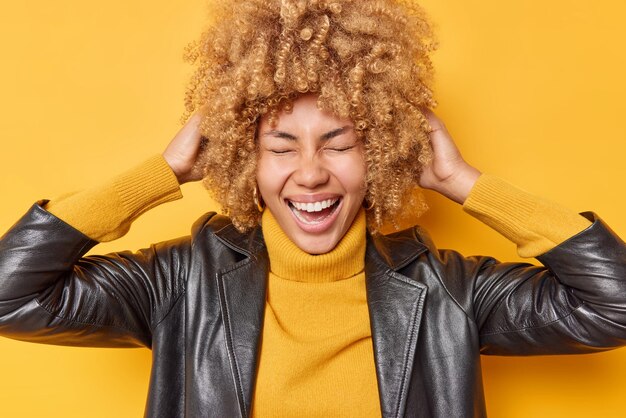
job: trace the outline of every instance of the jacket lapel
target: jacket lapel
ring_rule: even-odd
[[[219,238],[230,247],[249,257],[221,271],[217,276],[221,310],[223,319],[228,354],[242,417],[250,417],[250,410],[254,388],[257,366],[257,356],[263,323],[269,263],[260,233],[244,236],[250,239],[245,243],[241,242],[237,236],[242,237],[232,228],[234,232],[220,231]]]
[[[383,417],[400,417],[404,415],[406,401],[427,287],[396,272],[428,249],[412,230],[392,237],[378,236],[374,238],[368,235],[365,267],[367,300],[369,310],[376,369],[382,413]],[[231,225],[215,233],[223,243],[247,257],[241,261],[221,271],[217,277],[221,311],[223,316],[228,353],[239,402],[241,416],[249,417],[256,374],[260,337],[263,325],[269,262],[260,228],[255,229],[251,234],[239,234]]]
[[[394,271],[410,262],[426,250],[425,246],[414,239],[401,239],[395,238],[378,237],[369,239],[365,265],[367,300],[368,304],[381,407],[383,417],[402,417],[404,413],[419,331],[427,289],[424,285],[408,278]]]

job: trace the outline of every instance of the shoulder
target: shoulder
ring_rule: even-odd
[[[212,212],[208,212],[202,216],[193,224],[191,237],[192,243],[206,245],[210,245],[212,251],[221,248],[227,251],[233,251],[243,256],[251,256],[256,257],[259,253],[264,251],[265,245],[260,226],[258,226],[249,231],[241,232],[236,229],[229,217]]]
[[[232,226],[232,222],[230,218],[226,216],[218,214],[212,211],[204,214],[200,217],[193,223],[191,231],[192,237],[203,234],[211,234],[222,229],[226,227]]]
[[[385,235],[378,236],[385,240],[406,244],[413,242],[425,247],[428,251],[436,251],[436,246],[427,230],[418,225],[414,225],[414,226]]]
[[[427,232],[422,228],[418,226],[409,228],[386,235],[378,234],[372,235],[368,235],[368,257],[375,258],[380,258],[386,264],[394,270],[402,268],[421,258],[420,256],[426,253],[436,253],[436,248]]]

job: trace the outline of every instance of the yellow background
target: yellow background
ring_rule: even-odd
[[[625,156],[626,36],[626,3],[620,0],[588,1],[576,0],[422,0],[437,26],[441,46],[436,56],[438,109],[469,161],[483,170],[506,178],[528,190],[556,200],[578,211],[595,209],[620,234],[626,237]],[[100,182],[162,150],[178,128],[184,88],[190,69],[181,60],[183,47],[200,32],[206,19],[203,1],[121,0],[98,2],[79,0],[23,0],[3,3],[0,18],[0,172],[0,230],[5,231],[36,199],[53,197]],[[2,338],[0,342],[0,417],[137,417],[143,414],[150,367],[150,351],[143,349],[122,350],[56,347],[18,342]],[[626,391],[626,349],[596,355],[529,358],[483,358],[488,411],[492,417],[626,417],[623,395]],[[457,205],[428,193],[431,211],[421,220],[441,247],[453,247],[467,254],[484,253],[511,260],[517,259],[513,245],[463,213]],[[147,244],[187,233],[193,220],[214,206],[198,183],[182,187],[185,199],[159,207],[143,216],[123,239],[96,247],[97,252],[139,248]]]

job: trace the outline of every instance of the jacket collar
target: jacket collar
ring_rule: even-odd
[[[399,273],[400,269],[414,260],[428,249],[414,228],[391,236],[372,236],[368,234],[365,266],[367,301],[369,310],[376,369],[383,418],[403,416],[426,293],[426,286]],[[228,247],[247,257],[241,261],[220,271],[217,278],[229,357],[237,391],[242,416],[247,417],[250,413],[257,367],[257,356],[263,323],[269,261],[260,226],[245,235],[240,233],[229,223],[215,233],[218,239]]]
[[[418,233],[419,228],[415,227],[388,236],[367,234],[367,242],[366,263],[370,256],[385,264],[387,268],[397,271],[408,264],[428,249],[429,242],[427,237]],[[245,256],[254,257],[263,252],[267,252],[260,225],[250,232],[242,234],[230,223],[215,232],[217,238],[230,248]]]

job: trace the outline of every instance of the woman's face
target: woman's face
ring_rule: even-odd
[[[281,112],[276,127],[270,126],[266,116],[261,119],[258,132],[259,154],[257,181],[262,198],[284,232],[299,248],[311,254],[321,254],[332,250],[346,233],[359,210],[365,194],[365,165],[363,144],[357,138],[350,120],[336,117],[317,108],[317,96],[309,94],[295,100],[292,113]]]

